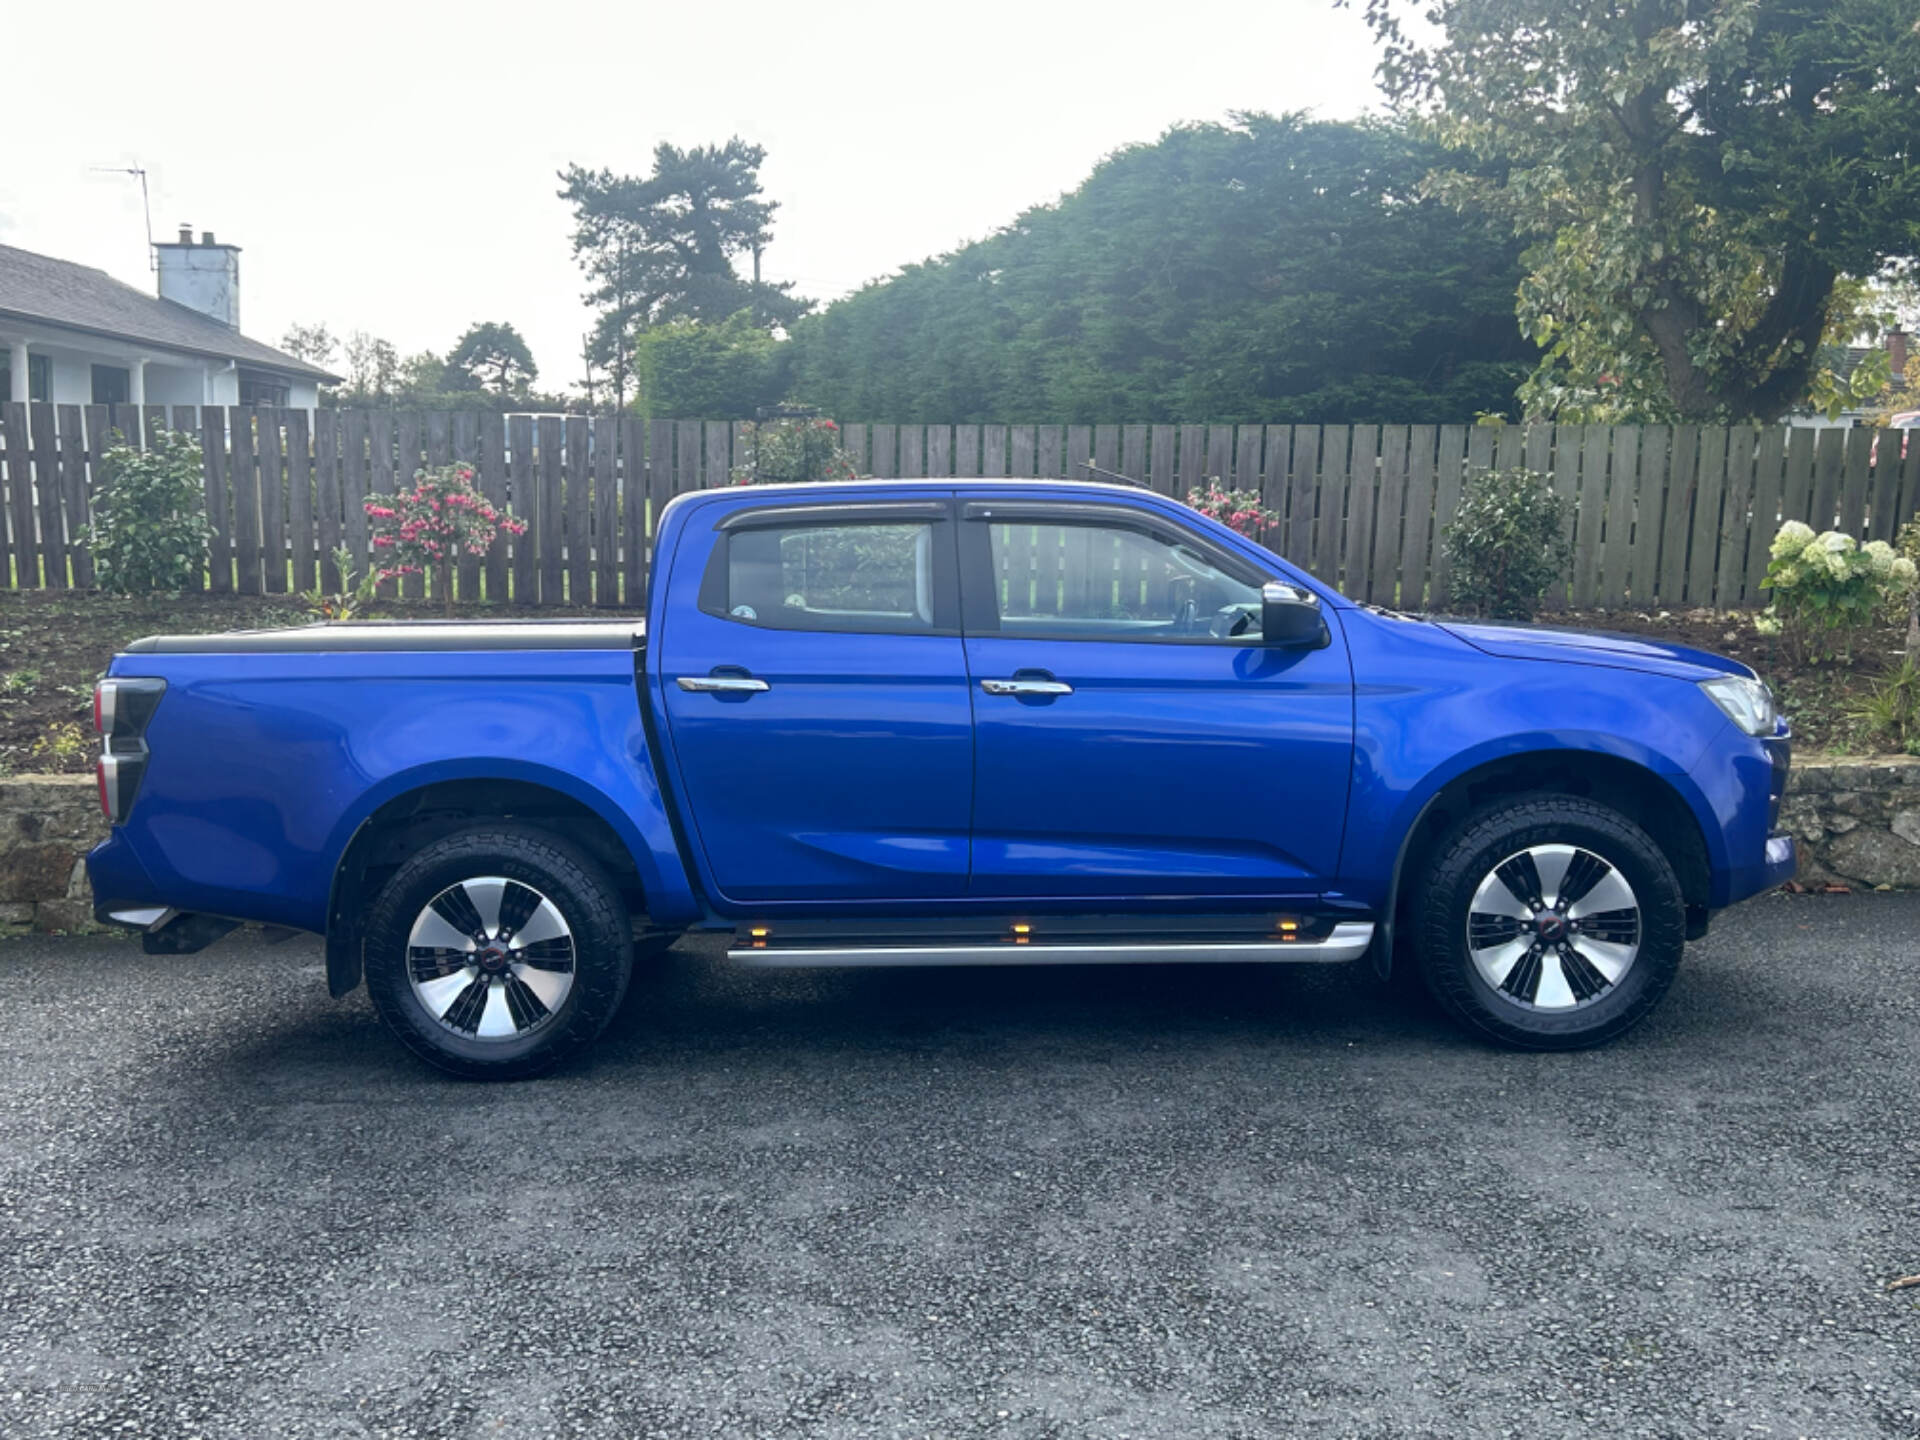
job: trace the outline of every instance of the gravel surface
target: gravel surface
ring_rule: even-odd
[[[589,1060],[542,1081],[486,1088],[429,1073],[383,1033],[362,996],[326,999],[318,942],[232,940],[194,957],[148,958],[120,939],[0,943],[0,1436],[428,1436],[1920,1436],[1920,1288],[1889,1294],[1886,1281],[1920,1269],[1920,896],[1766,898],[1720,919],[1653,1021],[1608,1051],[1562,1057],[1485,1050],[1356,969],[1215,968],[755,975],[727,971],[711,942],[682,945],[642,984]]]

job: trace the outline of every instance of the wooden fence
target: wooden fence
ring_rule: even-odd
[[[1361,600],[1443,610],[1449,602],[1449,566],[1440,540],[1470,472],[1522,464],[1547,474],[1567,502],[1574,561],[1552,603],[1588,608],[1757,605],[1771,537],[1785,518],[1884,540],[1920,506],[1920,436],[1862,430],[1679,426],[845,425],[842,437],[862,473],[908,477],[1085,476],[1084,461],[1181,498],[1211,477],[1260,496],[1281,517],[1263,538],[1271,547]],[[643,421],[637,418],[358,411],[24,405],[0,404],[0,577],[15,587],[89,588],[92,564],[72,538],[88,518],[96,458],[113,431],[137,439],[166,426],[200,435],[212,542],[206,585],[214,591],[264,595],[336,584],[330,553],[344,541],[363,562],[370,552],[365,496],[391,490],[420,464],[471,463],[482,491],[529,522],[529,532],[459,564],[457,598],[636,608],[645,589],[652,518],[673,494],[728,483],[743,427],[737,422]],[[406,594],[425,595],[422,577],[408,577]]]

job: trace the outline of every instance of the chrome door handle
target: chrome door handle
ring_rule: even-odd
[[[1029,696],[1052,696],[1069,695],[1073,693],[1072,685],[1056,680],[1013,678],[1009,679],[983,679],[980,684],[986,693],[994,695]]]
[[[677,678],[677,684],[684,691],[698,693],[711,693],[742,694],[766,692],[771,688],[767,681],[749,676],[725,675],[683,676]]]

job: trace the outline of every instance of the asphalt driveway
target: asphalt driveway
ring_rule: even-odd
[[[1528,1057],[1483,1049],[1357,970],[1227,968],[750,975],[724,970],[710,944],[676,950],[585,1064],[532,1084],[487,1088],[440,1079],[385,1037],[364,998],[326,999],[317,941],[225,943],[196,957],[148,959],[123,940],[37,940],[0,943],[0,1428],[3,1436],[1262,1436],[1920,1436],[1920,1288],[1888,1294],[1886,1280],[1920,1270],[1920,896],[1766,898],[1722,919],[1655,1020],[1609,1051]]]

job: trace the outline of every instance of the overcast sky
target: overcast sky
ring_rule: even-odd
[[[338,3],[194,16],[177,8],[103,0],[85,7],[11,6],[7,24],[9,142],[0,165],[0,242],[93,265],[150,288],[137,181],[92,167],[142,165],[148,170],[155,238],[168,239],[183,221],[242,247],[242,329],[272,342],[295,320],[381,334],[405,351],[446,349],[472,320],[510,320],[531,340],[545,389],[577,383],[586,316],[554,173],[568,162],[644,174],[658,140],[688,147],[740,135],[767,148],[763,186],[779,207],[766,273],[823,300],[986,233],[1078,183],[1102,156],[1184,120],[1220,119],[1235,109],[1305,109],[1335,119],[1377,109],[1369,39],[1357,13],[1320,0],[1155,0],[1151,3],[798,4],[498,3]]]

